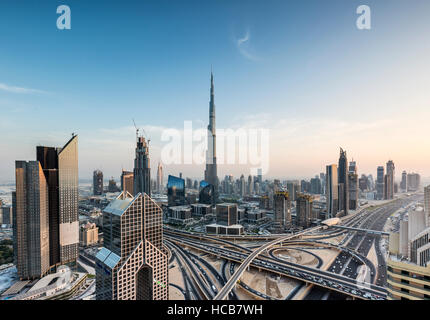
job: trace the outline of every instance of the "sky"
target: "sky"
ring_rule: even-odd
[[[360,0],[294,0],[223,0],[91,1],[69,0],[53,1],[1,0],[0,8],[0,181],[14,181],[14,160],[36,160],[36,145],[63,146],[75,132],[79,137],[79,178],[90,178],[94,169],[101,169],[107,177],[119,177],[122,169],[133,169],[135,138],[134,120],[150,139],[150,153],[153,178],[165,144],[161,137],[168,128],[183,131],[185,121],[192,121],[193,129],[207,128],[211,67],[214,73],[217,129],[265,129],[270,133],[267,178],[309,178],[324,171],[327,164],[338,163],[339,147],[346,149],[349,158],[357,161],[359,174],[376,174],[376,168],[391,159],[395,162],[398,179],[403,170],[418,172],[425,177],[430,175],[430,146],[428,126],[430,95],[429,85],[430,65],[430,2],[426,0]],[[203,179],[204,164],[164,164],[165,173]],[[356,25],[358,5],[367,4],[371,10],[371,30],[359,30]],[[59,30],[56,26],[58,5],[68,5],[71,10],[71,30]],[[248,176],[250,165],[220,165],[218,171],[220,178],[227,174]]]

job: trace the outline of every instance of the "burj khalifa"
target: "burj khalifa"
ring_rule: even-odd
[[[216,137],[215,114],[214,91],[213,73],[211,71],[211,87],[210,91],[209,114],[208,137],[208,147],[206,155],[205,181],[214,186],[214,202],[215,204],[218,197],[218,189],[219,183],[217,175],[216,149]]]

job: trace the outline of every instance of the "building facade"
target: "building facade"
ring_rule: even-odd
[[[327,218],[332,218],[336,216],[338,211],[338,206],[339,202],[338,197],[338,181],[337,172],[338,174],[337,165],[333,164],[326,166],[326,204]]]
[[[12,194],[14,223],[13,228],[14,258],[17,270],[18,276],[21,280],[39,278],[47,274],[50,269],[50,264],[49,221],[49,206],[48,185],[42,167],[38,161],[16,161],[16,191]]]
[[[133,176],[134,182],[133,180],[134,195],[141,193],[145,193],[151,197],[151,186],[150,169],[149,146],[145,138],[137,134],[137,145],[135,151],[135,155]]]
[[[99,170],[95,170],[93,173],[93,194],[96,195],[102,195],[103,193],[103,172]]]
[[[216,145],[216,131],[215,112],[214,89],[213,75],[211,71],[211,86],[210,91],[209,114],[209,123],[207,128],[208,134],[208,149],[206,155],[206,168],[204,173],[205,181],[214,186],[215,193],[214,197],[216,202],[218,198],[218,194],[219,184],[217,173]]]
[[[96,257],[96,300],[167,300],[169,283],[168,276],[168,252],[163,243],[162,209],[145,193],[140,193],[133,197],[128,193],[123,192],[105,208],[103,214],[104,246],[98,253]]]
[[[274,222],[276,227],[285,227],[291,225],[291,203],[288,191],[279,191],[274,193]]]

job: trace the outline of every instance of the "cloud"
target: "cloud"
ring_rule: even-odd
[[[0,90],[1,90],[13,93],[22,94],[35,94],[33,93],[40,94],[47,94],[48,92],[36,89],[20,87],[12,86],[2,83],[0,83]]]
[[[236,40],[236,45],[240,53],[246,58],[253,61],[258,61],[259,59],[253,52],[252,54],[252,49],[250,45],[250,41],[251,37],[250,32],[251,31],[247,30],[245,36]]]

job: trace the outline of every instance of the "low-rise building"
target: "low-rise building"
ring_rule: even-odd
[[[89,222],[80,226],[80,244],[84,246],[88,246],[99,243],[98,242],[98,228],[95,223],[91,223]]]

